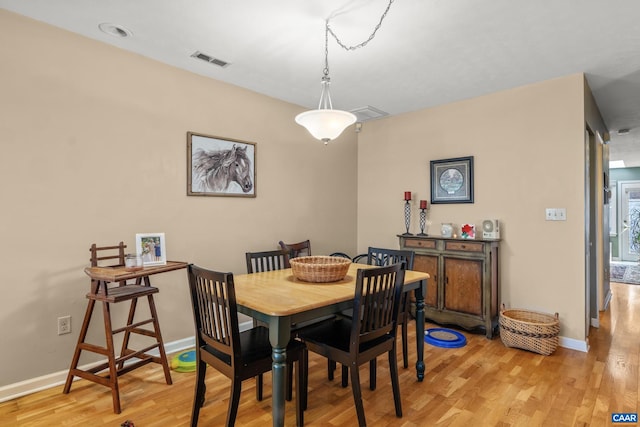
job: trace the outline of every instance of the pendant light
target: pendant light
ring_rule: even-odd
[[[328,59],[328,40],[329,28],[327,19],[325,27],[325,65],[321,82],[322,89],[318,109],[308,111],[298,114],[295,118],[296,122],[307,129],[311,134],[315,138],[322,141],[326,144],[330,141],[338,137],[345,129],[356,121],[356,115],[347,111],[333,109],[330,93],[330,83]]]
[[[330,92],[330,82],[328,58],[328,37],[329,33],[333,36],[341,47],[347,50],[354,50],[364,46],[371,41],[380,27],[390,7],[394,0],[390,0],[388,5],[379,22],[372,33],[366,41],[355,46],[345,46],[330,28],[328,18],[325,22],[325,65],[321,82],[322,89],[318,109],[308,111],[298,114],[295,118],[295,122],[306,128],[313,137],[324,142],[325,146],[330,141],[336,138],[349,126],[356,122],[357,117],[353,113],[346,111],[333,109]]]

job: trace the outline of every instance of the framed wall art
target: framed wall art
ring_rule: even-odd
[[[136,236],[136,254],[142,258],[143,266],[158,265],[166,265],[167,260],[166,256],[165,237],[164,233],[138,233]]]
[[[430,161],[431,183],[431,204],[460,203],[474,203],[473,162],[473,156],[468,157],[463,157]]]
[[[187,132],[187,196],[221,196],[256,197],[256,143]]]

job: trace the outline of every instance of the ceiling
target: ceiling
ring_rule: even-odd
[[[583,71],[611,134],[611,160],[623,159],[628,166],[640,166],[640,5],[637,0],[489,0],[395,0],[375,37],[364,48],[348,51],[342,48],[329,36],[329,57],[333,107],[345,110],[381,111],[393,115],[439,105]],[[191,0],[187,2],[148,0],[0,0],[0,7],[204,76],[223,81],[308,108],[317,108],[324,61],[324,25],[327,18],[339,39],[347,46],[358,45],[370,36],[390,0]],[[102,23],[118,24],[129,30],[132,36],[124,38],[104,33],[97,26]],[[230,64],[222,67],[191,57],[196,50]],[[631,129],[626,135],[618,135],[618,129]]]

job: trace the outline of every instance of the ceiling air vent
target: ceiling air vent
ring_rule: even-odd
[[[357,108],[349,111],[357,116],[357,122],[362,122],[379,118],[383,117],[388,115],[388,113],[373,107],[369,106],[364,106],[366,107]]]
[[[214,65],[216,65],[223,68],[224,68],[231,64],[227,62],[210,56],[204,53],[197,51],[190,56],[204,61],[205,61]]]

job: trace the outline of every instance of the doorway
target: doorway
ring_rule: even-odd
[[[633,241],[633,236],[640,232],[640,181],[619,181],[620,199],[620,216],[621,222],[620,257],[621,261],[638,261],[640,254],[640,244]]]

